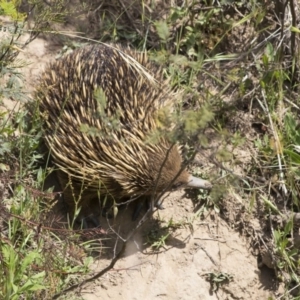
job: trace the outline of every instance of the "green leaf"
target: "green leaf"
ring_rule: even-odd
[[[45,286],[38,283],[36,283],[31,279],[34,277],[31,277],[18,291],[19,295],[21,292],[28,291],[35,291],[43,289],[47,288]],[[37,274],[35,275],[38,275],[43,279],[45,275],[45,273],[44,271]]]
[[[44,278],[46,273],[44,272],[46,271],[42,271],[42,272],[35,274],[32,276],[31,275],[31,279],[37,279]]]
[[[292,150],[284,149],[284,151],[283,152],[290,158],[292,163],[299,164],[300,166],[300,155],[293,151]]]
[[[160,38],[163,42],[167,42],[168,39],[170,34],[169,31],[169,29],[167,23],[164,21],[158,21],[154,23],[158,34]]]
[[[45,289],[47,288],[43,285],[39,284],[34,284],[30,289],[30,291],[33,291]]]
[[[170,58],[170,62],[172,62],[176,64],[177,65],[181,66],[185,66],[187,65],[189,61],[188,61],[187,57],[186,57],[182,55],[171,55]]]
[[[14,0],[10,1],[5,0],[1,0],[0,3],[0,15],[8,16],[12,18],[15,21],[22,21],[25,19],[26,15],[26,14],[19,13],[17,9],[18,1]]]
[[[300,33],[300,29],[292,26],[291,29],[292,32]]]
[[[32,252],[29,253],[23,260],[21,265],[20,272],[23,273],[27,268],[35,259],[40,257],[40,254],[37,252],[32,251]]]
[[[3,142],[0,147],[0,155],[2,155],[8,152],[11,152],[11,143],[7,142]]]
[[[262,199],[266,206],[272,210],[273,211],[281,215],[282,215],[278,208],[268,199],[264,197],[262,197]]]

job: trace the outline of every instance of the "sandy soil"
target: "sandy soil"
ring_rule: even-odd
[[[193,223],[193,234],[189,228],[177,229],[170,239],[166,243],[166,247],[157,254],[151,254],[151,249],[144,246],[145,236],[155,221],[150,221],[132,240],[124,257],[117,264],[114,269],[96,282],[85,288],[81,294],[85,300],[104,299],[241,299],[267,299],[271,294],[269,288],[272,284],[270,274],[264,274],[257,268],[257,258],[250,254],[246,241],[237,233],[230,229],[226,223],[216,215],[212,216],[205,220],[196,219]],[[179,192],[172,194],[164,203],[165,209],[154,216],[155,219],[167,221],[172,217],[174,222],[181,222],[187,220],[193,216],[193,208],[190,200],[183,198]],[[232,276],[232,281],[213,292],[212,288],[206,278],[209,273],[220,273],[222,272]],[[110,262],[106,259],[100,259],[95,267],[96,270],[100,270]]]
[[[272,271],[268,269],[259,269],[257,265],[257,257],[252,254],[247,240],[233,229],[216,213],[212,213],[205,220],[195,219],[192,224],[194,232],[187,226],[176,230],[167,241],[165,249],[161,249],[159,254],[153,254],[149,246],[145,244],[147,233],[152,228],[157,228],[157,220],[169,221],[171,217],[175,223],[190,220],[194,216],[192,202],[188,199],[184,198],[182,193],[176,192],[169,196],[164,204],[165,208],[154,215],[154,220],[149,221],[134,237],[127,248],[125,256],[116,264],[115,268],[96,281],[83,287],[79,293],[84,300],[105,299],[212,299],[266,299],[272,295]],[[54,58],[58,49],[49,42],[42,39],[36,39],[19,56],[32,63],[22,70],[25,80],[26,90],[31,93],[36,84],[39,74],[47,62]],[[232,280],[227,284],[221,285],[217,291],[213,291],[211,286],[205,277],[210,273],[225,273],[231,276]],[[109,248],[104,255],[97,260],[93,267],[96,272],[108,265],[113,254],[113,248]],[[130,220],[119,219],[116,224],[122,223],[122,227],[115,226],[116,230],[120,230],[120,234],[126,236],[126,232],[134,225]],[[114,244],[114,240],[109,242]]]

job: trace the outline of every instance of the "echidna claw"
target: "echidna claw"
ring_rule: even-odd
[[[156,208],[160,210],[161,210],[165,209],[162,203],[157,202],[155,205]]]
[[[142,202],[140,202],[136,204],[132,217],[132,221],[136,221],[139,216],[142,209],[144,205],[144,203]]]
[[[88,225],[90,224],[93,225],[91,226],[97,228],[101,226],[99,220],[98,216],[92,215],[88,215],[90,216],[84,217],[81,219],[77,221],[81,223],[82,230],[83,229],[88,229],[92,227]]]
[[[144,205],[144,204],[143,200],[136,205],[136,206],[133,213],[132,220],[132,221],[136,221],[139,216],[140,213]],[[154,206],[158,209],[161,210],[165,209],[164,208],[161,201],[157,201]],[[147,202],[146,200],[146,205],[147,209],[149,209],[151,205],[151,203],[149,199]]]

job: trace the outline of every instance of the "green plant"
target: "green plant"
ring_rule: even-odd
[[[277,263],[277,267],[281,270],[285,272],[285,274],[289,274],[290,278],[285,280],[297,282],[295,283],[300,284],[300,279],[297,273],[298,268],[299,269],[300,265],[299,254],[299,250],[292,245],[290,237],[294,235],[293,234],[294,225],[293,224],[293,220],[289,220],[286,224],[283,230],[274,230],[273,234],[275,246],[275,254],[278,258]]]
[[[170,235],[170,233],[163,230],[162,229],[156,230],[153,229],[152,231],[151,229],[147,235],[147,244],[150,244],[154,251],[155,250],[159,250],[161,248],[165,248],[166,246],[166,241]]]
[[[223,272],[214,272],[205,274],[206,279],[210,282],[211,288],[211,289],[213,292],[217,292],[222,285],[227,284],[231,281],[233,280],[233,276],[227,273]]]
[[[1,258],[0,271],[2,275],[0,282],[2,287],[0,290],[0,294],[1,298],[6,300],[11,299],[20,299],[21,296],[26,295],[31,298],[38,291],[46,289],[45,282],[45,271],[35,271],[34,268],[38,270],[42,257],[42,256],[38,249],[30,251],[26,250],[26,241],[32,239],[32,235],[29,234],[25,239],[23,244],[22,244],[17,251],[15,246],[10,245],[4,242],[0,242],[0,254]]]
[[[42,12],[45,16],[40,18],[30,36],[21,46],[18,41],[22,38],[24,15],[17,12],[19,1],[0,1],[0,13],[13,19],[14,23],[10,25],[5,36],[0,43],[0,141],[0,221],[1,225],[0,250],[0,299],[40,299],[53,294],[88,272],[92,257],[83,253],[90,253],[95,250],[93,241],[83,243],[79,236],[71,231],[62,229],[54,234],[55,229],[46,226],[47,213],[51,210],[54,194],[51,190],[43,191],[44,182],[49,173],[47,168],[42,168],[40,164],[42,157],[39,148],[41,140],[41,133],[38,116],[34,110],[29,111],[24,102],[28,101],[27,93],[24,92],[23,81],[20,69],[28,63],[16,58],[21,49],[37,36],[36,30],[40,29],[58,16],[53,13],[57,7],[58,1]],[[3,98],[15,100],[14,108],[7,108],[3,102]],[[42,7],[43,1],[35,1],[36,7]],[[59,1],[61,6],[63,1]]]
[[[19,13],[17,9],[20,4],[20,1],[18,0],[9,1],[5,0],[1,0],[0,3],[0,15],[2,15],[10,17],[15,21],[24,21],[25,17],[26,17],[24,13]]]

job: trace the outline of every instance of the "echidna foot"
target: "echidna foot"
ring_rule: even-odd
[[[161,200],[160,200],[155,203],[155,207],[160,210],[163,210],[164,208],[164,207]],[[150,204],[148,204],[149,206],[150,208]]]
[[[136,221],[140,214],[143,207],[144,207],[144,203],[145,202],[141,201],[139,202],[138,202],[134,210],[132,217],[132,221]],[[161,201],[157,201],[154,206],[155,207],[160,210],[163,210],[164,208]],[[146,202],[146,206],[147,210],[151,207],[151,200],[147,200]]]

